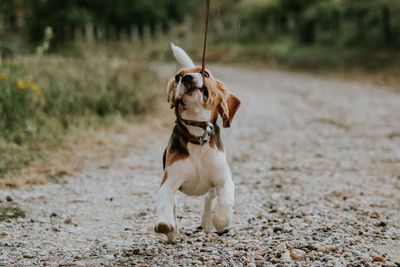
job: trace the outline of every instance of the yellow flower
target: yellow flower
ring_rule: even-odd
[[[41,88],[40,90],[39,86],[32,82],[30,82],[27,84],[27,88],[29,88],[32,92],[38,96],[41,96]]]
[[[9,77],[10,76],[4,73],[0,73],[0,81],[3,81],[8,79]]]
[[[16,82],[16,84],[17,88],[22,89],[26,89],[26,85],[24,81],[22,79],[18,79]]]

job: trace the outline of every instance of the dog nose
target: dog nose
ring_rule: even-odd
[[[181,81],[183,82],[181,83],[185,83],[187,84],[193,82],[193,76],[189,74],[188,74],[184,76],[183,76]]]

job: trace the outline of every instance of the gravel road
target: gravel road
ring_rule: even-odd
[[[5,202],[7,195],[26,212],[26,217],[0,223],[0,266],[133,266],[186,266],[190,265],[209,266],[400,266],[400,94],[366,85],[280,71],[212,66],[212,72],[243,100],[232,128],[223,132],[223,140],[227,145],[236,191],[235,215],[231,231],[223,237],[213,234],[206,235],[195,230],[199,224],[202,204],[201,199],[178,195],[178,214],[181,230],[177,245],[166,245],[162,236],[156,236],[153,232],[155,194],[162,178],[161,156],[168,139],[173,116],[168,116],[169,122],[158,126],[148,125],[148,132],[143,136],[128,136],[139,144],[125,156],[105,162],[88,164],[84,171],[64,182],[52,183],[42,186],[28,186],[18,190],[0,190],[0,201]],[[164,78],[173,74],[173,67],[163,66],[161,74]]]

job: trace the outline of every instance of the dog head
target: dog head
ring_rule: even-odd
[[[201,73],[201,67],[197,66],[190,66],[180,70],[169,80],[167,88],[167,99],[173,109],[177,101],[182,101],[186,108],[195,107],[200,111],[203,109],[210,111],[211,115],[210,121],[215,120],[219,114],[223,121],[223,127],[230,127],[232,121],[235,114],[241,103],[240,99],[229,91],[222,82],[215,78],[209,70],[204,70],[204,78]],[[191,61],[187,54],[182,50],[186,57]]]

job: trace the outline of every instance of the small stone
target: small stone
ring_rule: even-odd
[[[262,260],[258,260],[256,263],[256,266],[259,267],[266,266],[266,261]]]
[[[140,211],[142,212],[139,212],[137,216],[139,217],[143,217],[147,215],[148,214],[144,211]]]
[[[284,243],[280,243],[280,244],[276,246],[276,250],[281,251],[283,251],[287,249],[286,244]]]
[[[64,222],[66,224],[72,224],[72,219],[71,218],[67,218]]]
[[[282,232],[284,229],[282,227],[276,226],[272,228],[274,229],[273,230],[276,234],[278,232]]]
[[[4,237],[8,235],[6,232],[0,232],[0,237]]]
[[[50,215],[50,219],[51,218],[59,216],[54,212],[53,211]]]
[[[111,260],[109,259],[113,259],[116,257],[112,254],[107,254],[103,256],[105,258],[103,259]]]
[[[374,258],[373,256],[372,262],[378,262],[385,263],[386,262],[384,258],[379,256],[375,256]]]
[[[25,258],[31,259],[35,257],[35,255],[33,255],[33,254],[29,252],[25,252],[23,255],[24,259]]]
[[[292,262],[291,254],[288,250],[286,251],[281,255],[281,259],[287,262]]]
[[[140,249],[136,248],[132,249],[127,249],[123,250],[123,256],[125,257],[129,257],[133,255],[139,255],[140,253]]]
[[[388,225],[384,222],[382,221],[378,223],[377,226],[382,227],[384,227]]]
[[[374,211],[375,212],[371,212],[369,215],[370,218],[379,218],[380,216],[378,212]]]
[[[305,253],[304,251],[298,249],[294,249],[296,250],[292,250],[290,253],[290,256],[292,259],[297,261],[298,260],[302,258]]]
[[[186,236],[190,236],[194,233],[192,231],[188,230],[189,231],[185,231],[184,233]]]
[[[273,264],[279,263],[279,260],[275,258],[273,258],[269,261]]]
[[[318,250],[319,252],[328,253],[329,253],[336,250],[334,246],[327,245],[327,246],[320,247]]]
[[[10,196],[7,196],[6,199],[7,202],[12,202],[13,200],[14,199]]]

